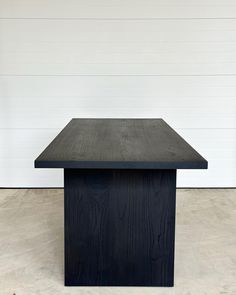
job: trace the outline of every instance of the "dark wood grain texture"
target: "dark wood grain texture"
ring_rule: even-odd
[[[65,183],[65,285],[70,286],[173,286],[174,270],[174,254],[176,183],[176,170],[108,170],[65,169],[64,179]]]
[[[176,169],[198,169],[207,168],[207,161],[200,155],[166,123],[161,119],[73,119],[52,142],[35,161],[35,168],[64,168],[65,204],[65,284],[69,286],[173,286],[174,278],[175,196],[176,186]]]
[[[59,168],[100,169],[192,169],[198,169],[207,168],[207,161],[201,156],[182,138],[167,124],[161,119],[73,119],[52,142],[35,161],[35,168]]]

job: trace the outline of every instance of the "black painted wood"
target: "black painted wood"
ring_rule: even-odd
[[[70,286],[173,286],[174,270],[175,205],[176,170],[103,170],[97,169],[91,170],[65,169],[64,173],[65,189],[65,285]]]
[[[96,168],[113,169],[193,169],[207,168],[207,161],[195,151],[192,147],[161,119],[73,119],[52,142],[35,161],[35,168],[87,168],[92,169]]]

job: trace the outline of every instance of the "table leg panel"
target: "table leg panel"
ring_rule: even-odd
[[[172,286],[174,274],[174,250],[175,214],[176,170],[103,170],[97,169],[91,170],[65,169],[65,276],[65,284],[71,286]]]

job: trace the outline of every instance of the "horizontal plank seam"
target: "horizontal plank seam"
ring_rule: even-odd
[[[186,17],[188,18],[182,17],[166,17],[168,18],[160,17],[149,17],[145,18],[133,17],[125,18],[113,17],[115,18],[107,17],[0,17],[0,20],[53,20],[61,20],[65,21],[69,20],[80,21],[88,21],[92,20],[97,21],[164,21],[179,20],[183,21],[184,20],[188,21],[195,20],[236,20],[236,17]]]
[[[110,76],[115,76],[119,77],[124,76],[122,77],[129,76],[141,76],[141,77],[145,76],[150,77],[148,76],[167,77],[214,77],[219,76],[217,77],[230,76],[236,76],[236,72],[235,74],[175,74],[177,75],[173,74],[0,74],[0,77],[69,77],[84,76],[91,77]]]

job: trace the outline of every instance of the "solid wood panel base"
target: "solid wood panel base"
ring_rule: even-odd
[[[70,286],[173,286],[174,280],[174,247],[175,225],[176,179],[176,170],[145,170],[139,169],[135,170],[99,169],[64,169],[65,191],[65,285]]]

